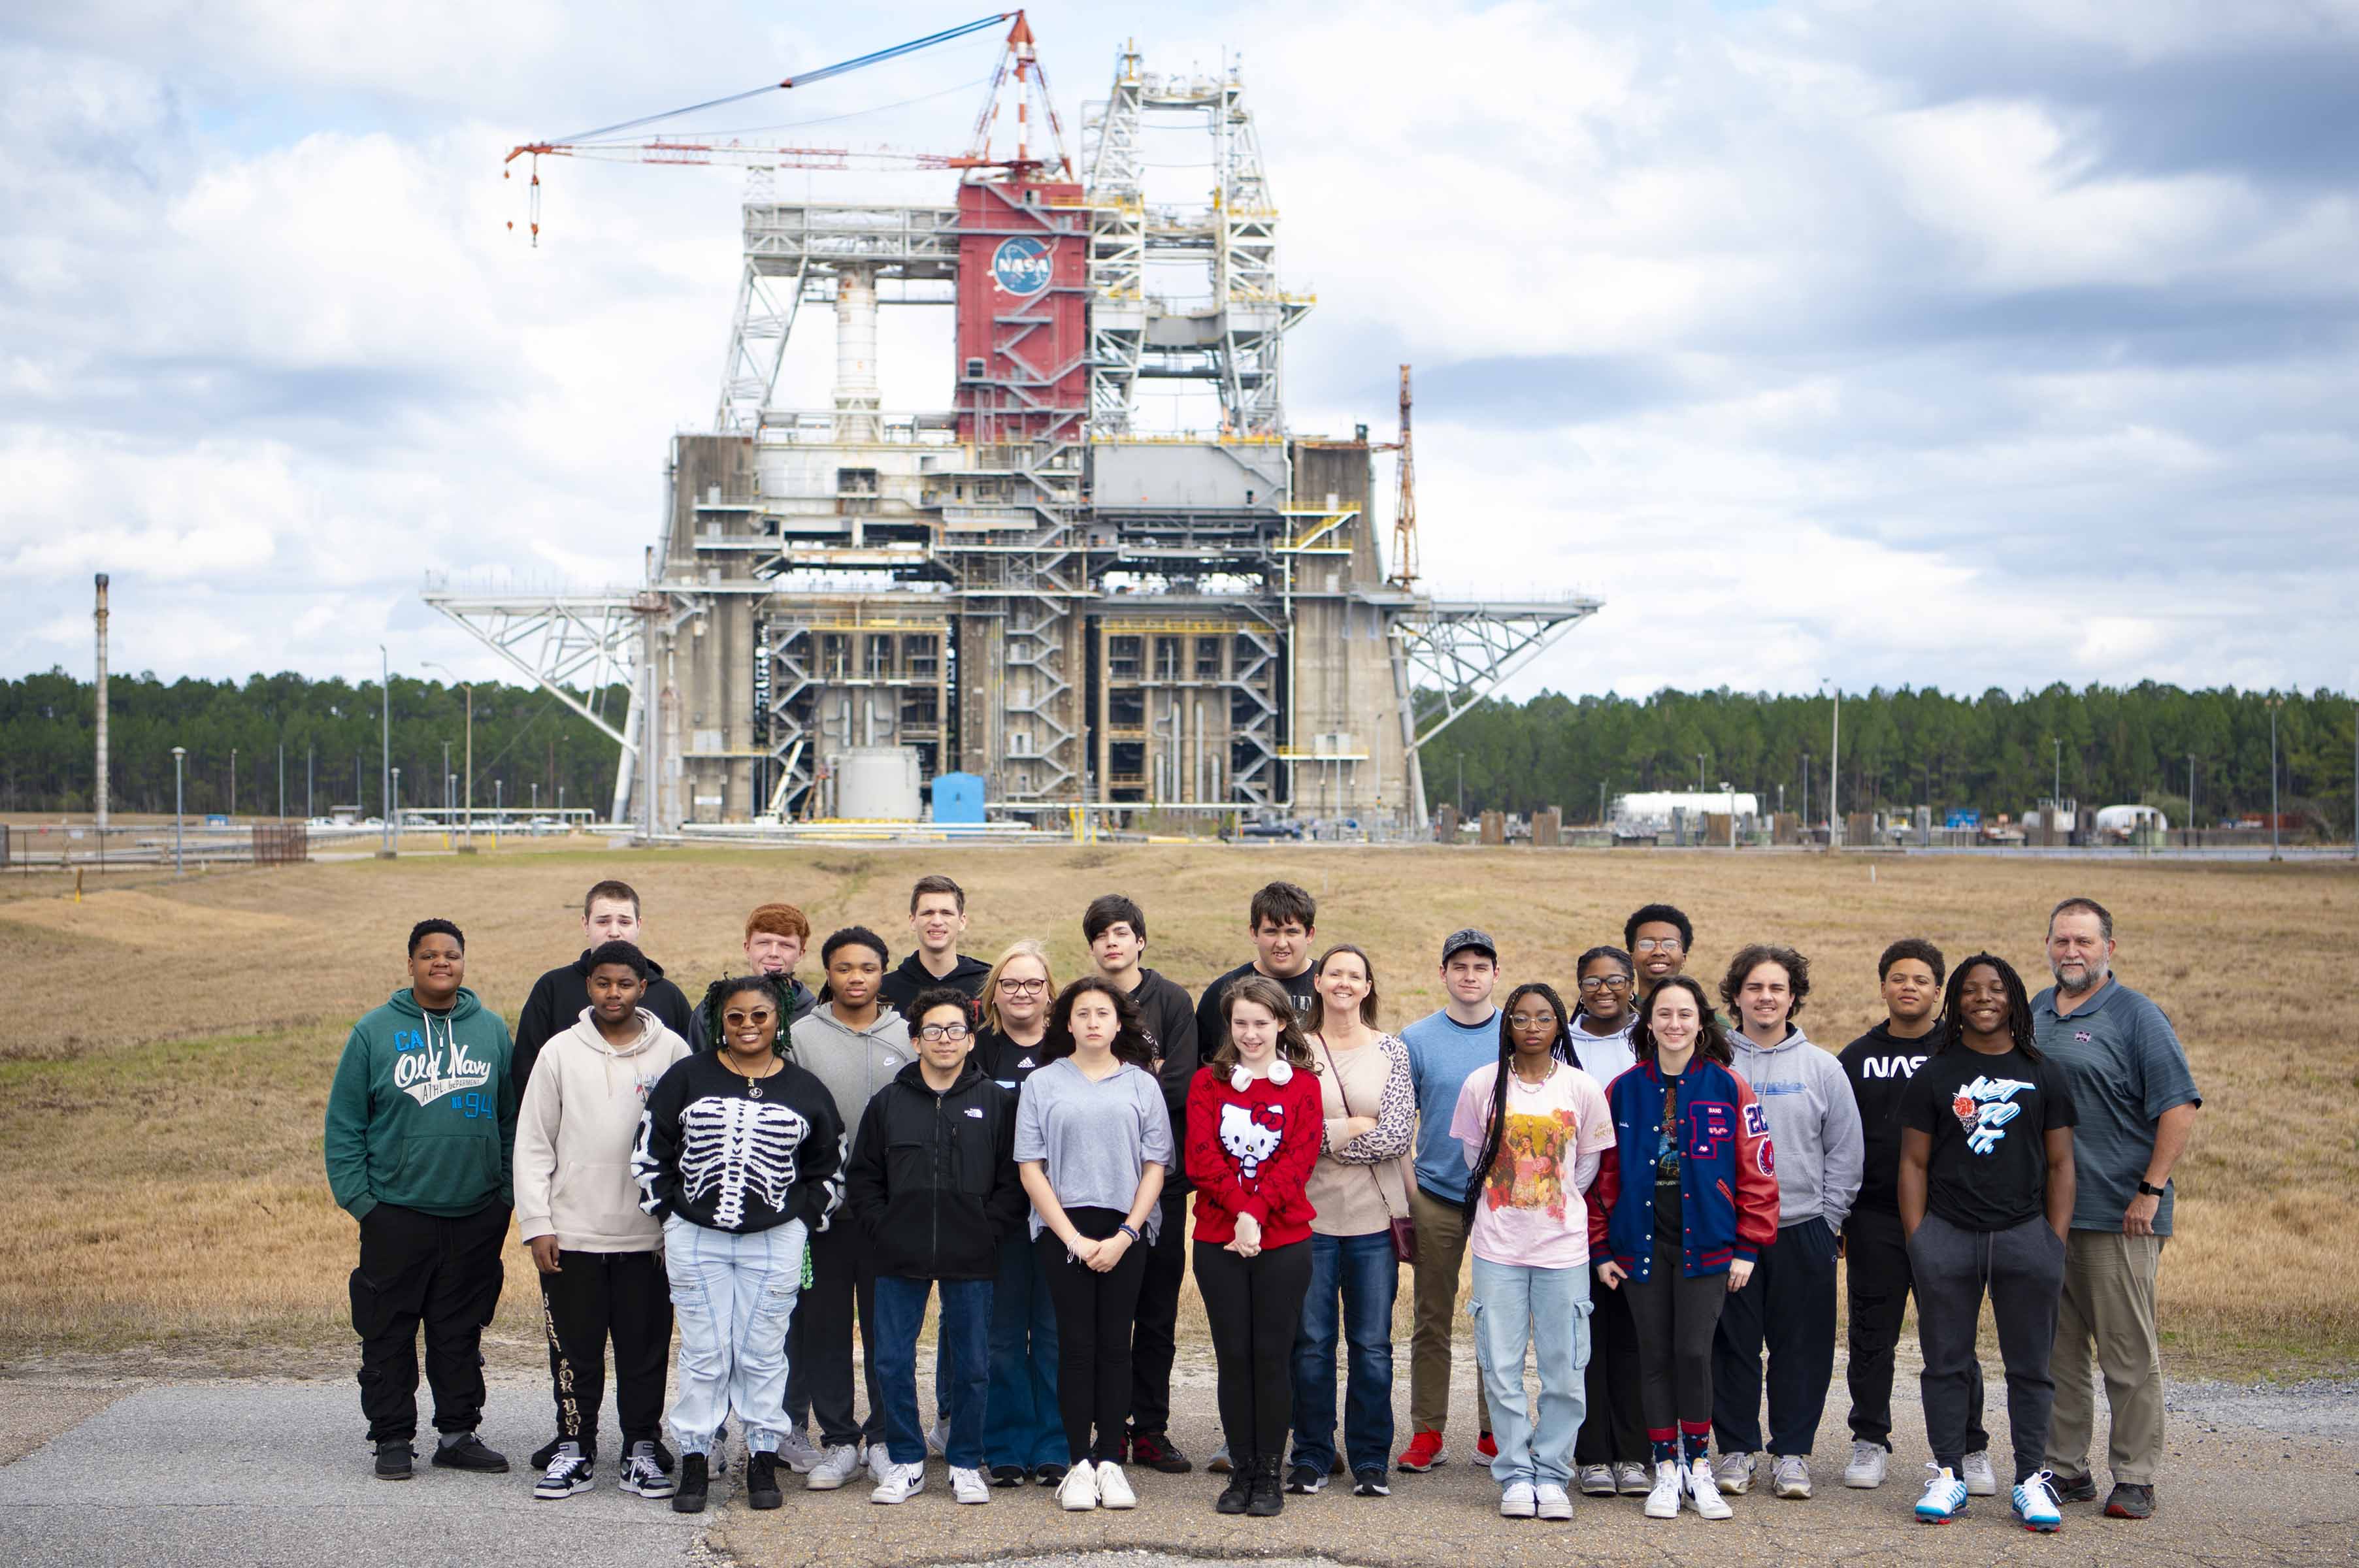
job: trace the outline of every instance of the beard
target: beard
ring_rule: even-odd
[[[2101,985],[2110,975],[2109,962],[2101,958],[2088,962],[2085,967],[2077,960],[2062,963],[2051,960],[2049,966],[2052,978],[2059,988],[2071,994],[2082,994]],[[2067,978],[2067,968],[2082,969],[2082,983],[2076,985]]]

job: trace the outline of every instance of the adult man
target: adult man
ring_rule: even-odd
[[[1847,1487],[1875,1488],[1886,1478],[1891,1450],[1891,1395],[1896,1349],[1911,1290],[1912,1270],[1899,1216],[1897,1186],[1901,1131],[1899,1110],[1906,1085],[1932,1052],[1946,965],[1940,950],[1928,940],[1909,936],[1888,945],[1878,960],[1879,984],[1888,1017],[1844,1047],[1838,1056],[1860,1109],[1864,1143],[1862,1185],[1842,1232],[1848,1306],[1847,1378],[1854,1452],[1843,1477]],[[1997,1489],[1983,1420],[1984,1387],[1978,1360],[1971,1377],[1969,1444],[1962,1476],[1971,1495],[1994,1496]]]
[[[508,1031],[464,985],[464,935],[450,920],[428,919],[413,926],[407,945],[408,984],[354,1024],[337,1066],[326,1104],[323,1151],[332,1196],[359,1224],[359,1257],[350,1282],[353,1325],[361,1344],[360,1389],[378,1479],[409,1480],[417,1423],[418,1339],[422,1325],[440,1442],[430,1463],[444,1468],[506,1474],[508,1462],[475,1436],[485,1397],[480,1343],[504,1282],[501,1253],[513,1206],[512,1170],[516,1112]]]
[[[2187,1146],[2201,1100],[2180,1041],[2161,1009],[2110,975],[2115,946],[2111,914],[2093,899],[2072,896],[2057,904],[2049,921],[2048,956],[2054,984],[2032,1000],[2037,1048],[2065,1069],[2080,1119],[2075,1137],[2077,1186],[2052,1367],[2057,1391],[2047,1460],[2061,1500],[2081,1502],[2096,1495],[2089,1452],[2094,1424],[2091,1344],[2103,1372],[2111,1411],[2109,1518],[2146,1519],[2156,1507],[2154,1476],[2164,1437],[2164,1390],[2156,1320],[2156,1279],[2174,1214],[2170,1173]]]
[[[1462,1145],[1449,1131],[1459,1095],[1472,1073],[1500,1061],[1500,1026],[1492,998],[1499,972],[1495,944],[1487,933],[1468,927],[1450,935],[1441,949],[1440,976],[1448,999],[1443,1008],[1400,1031],[1409,1056],[1419,1117],[1410,1206],[1416,1234],[1411,1351],[1410,1443],[1396,1462],[1403,1471],[1422,1472],[1444,1462],[1451,1359],[1451,1337],[1466,1239],[1462,1214],[1470,1175]],[[1490,1435],[1487,1401],[1477,1383],[1478,1453]]]
[[[810,1238],[811,1282],[803,1292],[789,1330],[789,1365],[803,1359],[812,1411],[820,1426],[822,1453],[807,1476],[810,1489],[831,1490],[843,1487],[859,1467],[861,1444],[872,1445],[871,1467],[879,1484],[885,1479],[884,1407],[875,1358],[873,1255],[855,1237],[856,1226],[832,1227]],[[879,989],[888,952],[881,936],[854,925],[832,933],[821,948],[827,986],[822,1001],[792,1028],[792,1057],[826,1087],[845,1126],[857,1128],[874,1094],[918,1058],[902,1015],[881,1002]],[[857,1312],[868,1409],[864,1423],[855,1417],[851,1355]]]
[[[608,941],[624,941],[645,949],[639,896],[628,883],[606,879],[592,885],[584,897],[582,927],[586,945],[576,961],[547,971],[535,982],[522,1009],[514,1035],[513,1087],[519,1104],[538,1054],[549,1038],[572,1027],[590,1005],[588,983],[591,950]],[[649,987],[639,1003],[676,1033],[693,1044],[690,1005],[677,985],[664,977],[662,968],[649,959]]]
[[[1649,903],[1634,912],[1625,922],[1625,947],[1632,956],[1638,1000],[1642,1003],[1663,979],[1682,972],[1692,947],[1693,931],[1690,918],[1677,907],[1665,903]]]
[[[1746,1285],[1728,1297],[1715,1327],[1712,1421],[1721,1454],[1714,1479],[1725,1496],[1749,1491],[1762,1439],[1763,1349],[1767,1348],[1768,1439],[1774,1493],[1781,1498],[1807,1499],[1813,1492],[1809,1459],[1832,1379],[1836,1315],[1837,1239],[1861,1183],[1864,1145],[1860,1116],[1848,1080],[1833,1055],[1810,1042],[1793,1021],[1803,1007],[1810,987],[1807,959],[1789,946],[1753,943],[1736,953],[1720,986],[1721,1000],[1741,1021],[1731,1043],[1734,1070],[1753,1088],[1767,1123],[1778,1185],[1777,1244],[1762,1251]]]
[[[962,888],[948,875],[925,875],[914,884],[910,899],[909,924],[919,945],[881,982],[884,1003],[904,1013],[920,991],[945,985],[973,999],[978,996],[991,966],[957,951],[958,943],[968,924]],[[847,1115],[848,1123],[857,1125],[857,1113]]]
[[[1300,1020],[1316,1020],[1320,1002],[1313,984],[1311,940],[1315,935],[1316,900],[1303,888],[1287,881],[1272,881],[1256,892],[1249,904],[1249,933],[1256,949],[1256,958],[1214,979],[1202,991],[1196,1008],[1196,1036],[1201,1053],[1209,1054],[1225,1034],[1220,1002],[1228,984],[1255,972],[1273,979],[1288,991]]]
[[[1147,1254],[1132,1334],[1133,1391],[1128,1448],[1130,1460],[1166,1474],[1187,1473],[1192,1463],[1169,1436],[1171,1371],[1176,1354],[1177,1312],[1185,1275],[1187,1179],[1176,1169],[1167,1175],[1162,1193],[1160,1229]],[[1172,980],[1139,964],[1147,942],[1147,919],[1137,903],[1118,893],[1093,899],[1084,913],[1082,929],[1099,973],[1135,1000],[1155,1059],[1177,1145],[1184,1149],[1187,1093],[1199,1064],[1198,1026],[1186,992]]]
[[[778,1003],[780,1025],[777,1046],[783,1052],[790,1045],[789,1030],[815,1006],[815,995],[793,975],[810,938],[809,920],[798,907],[783,903],[768,903],[756,906],[745,919],[743,950],[754,974],[769,978]],[[689,1044],[697,1052],[719,1049],[721,1034],[716,1017],[716,1001],[723,980],[715,980],[694,1009]]]

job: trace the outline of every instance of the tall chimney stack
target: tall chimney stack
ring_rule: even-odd
[[[108,825],[109,807],[108,662],[108,575],[102,573],[95,577],[95,633],[96,654],[95,703],[95,778],[94,799],[96,825],[102,835]]]

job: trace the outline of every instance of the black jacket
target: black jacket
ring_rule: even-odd
[[[1176,1150],[1185,1151],[1188,1092],[1200,1065],[1199,1020],[1185,989],[1151,968],[1141,968],[1139,985],[1132,994],[1140,1012],[1141,1022],[1158,1059],[1157,1071],[1167,1104]],[[1190,1190],[1179,1158],[1166,1173],[1165,1192],[1172,1193]]]
[[[885,1001],[906,1017],[917,997],[927,989],[941,986],[961,991],[972,1000],[978,999],[991,966],[969,956],[960,955],[951,975],[938,979],[924,968],[919,953],[913,951],[881,980],[880,990]]]
[[[1897,1174],[1902,1128],[1898,1107],[1909,1079],[1934,1049],[1940,1027],[1938,1021],[1934,1032],[1912,1040],[1899,1040],[1889,1034],[1886,1023],[1879,1023],[1843,1049],[1837,1057],[1854,1091],[1862,1121],[1864,1146],[1862,1184],[1854,1204],[1854,1210],[1869,1209],[1897,1217]]]
[[[858,1124],[846,1179],[846,1206],[867,1242],[875,1272],[908,1278],[940,1280],[990,1280],[996,1276],[998,1243],[1025,1223],[1027,1205],[1013,1157],[1016,1098],[986,1077],[971,1054],[951,1089],[938,1093],[925,1083],[921,1063],[910,1063],[871,1099]]]
[[[790,974],[767,977],[780,1010],[776,1048],[780,1055],[791,1058],[789,1033],[792,1024],[812,1010],[816,996]],[[703,1054],[718,1049],[722,1033],[715,1014],[719,991],[728,976],[711,984],[690,1015],[693,1032],[683,1036],[693,1052]]]
[[[527,996],[513,1034],[512,1079],[519,1104],[538,1054],[548,1041],[570,1029],[591,1003],[587,989],[591,950],[586,948],[574,963],[552,969],[540,976]],[[675,983],[666,978],[660,966],[648,959],[649,983],[639,1005],[693,1046],[691,1011],[685,996]]]

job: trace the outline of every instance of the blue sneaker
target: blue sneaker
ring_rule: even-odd
[[[1914,1509],[1917,1519],[1923,1523],[1944,1524],[1961,1516],[1966,1510],[1969,1496],[1965,1484],[1947,1468],[1930,1464],[1926,1467],[1933,1473]]]
[[[2015,1516],[2027,1530],[2040,1532],[2054,1532],[2061,1529],[2060,1509],[2049,1474],[2042,1470],[2015,1487],[2012,1493],[2012,1508]]]

